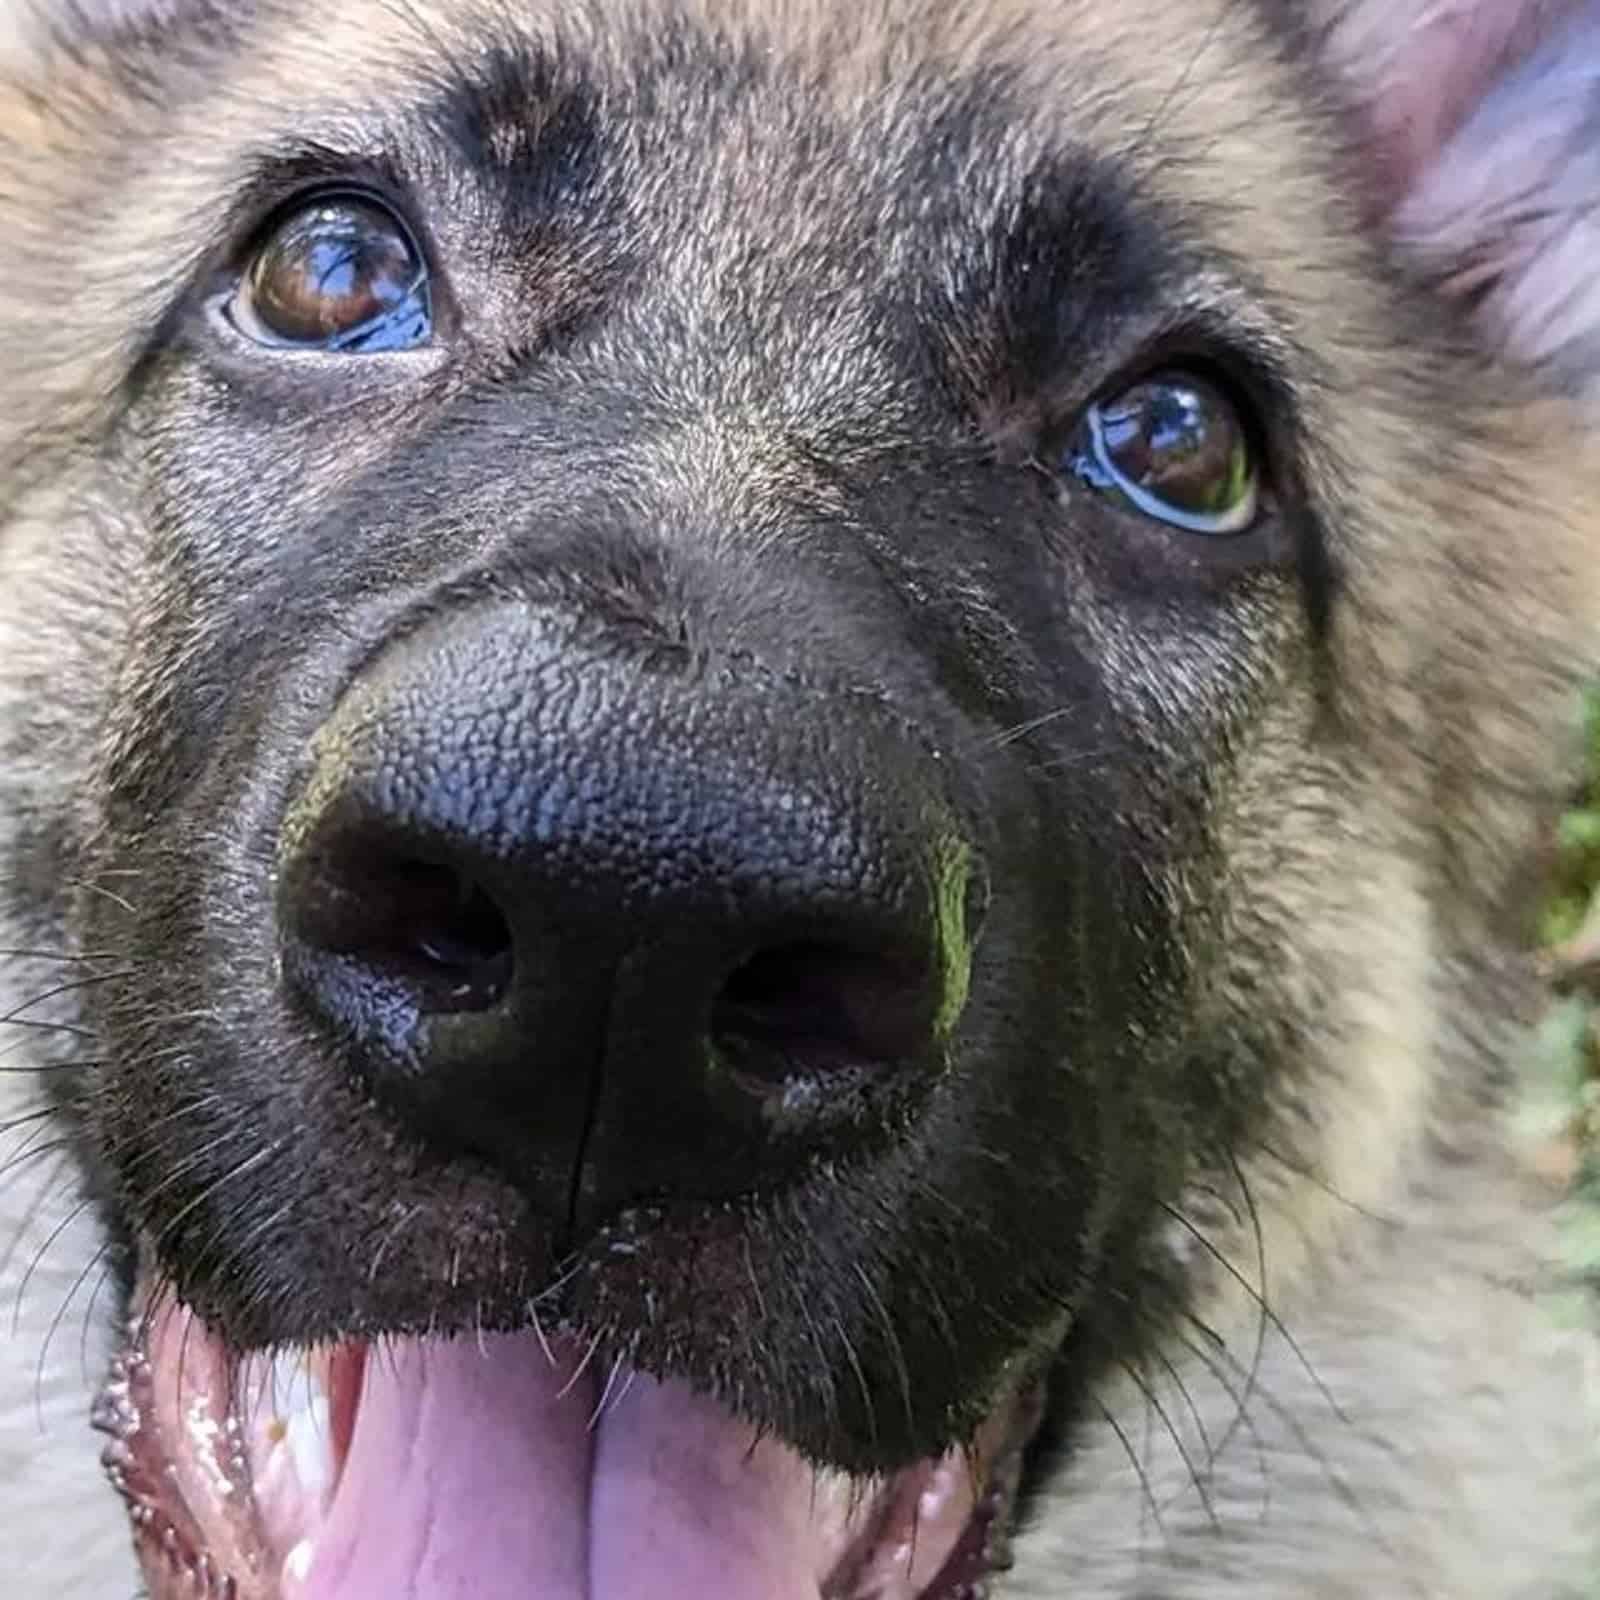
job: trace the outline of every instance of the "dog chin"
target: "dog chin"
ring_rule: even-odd
[[[150,1600],[411,1600],[459,1593],[490,1600],[536,1593],[551,1600],[684,1600],[715,1594],[730,1600],[970,1600],[1002,1564],[1025,1446],[1040,1424],[1040,1388],[1030,1382],[1003,1394],[971,1443],[886,1476],[860,1478],[811,1463],[688,1385],[596,1360],[596,1345],[541,1330],[238,1352],[148,1273],[96,1414],[108,1473],[127,1504]]]

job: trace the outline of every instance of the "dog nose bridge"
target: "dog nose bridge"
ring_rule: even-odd
[[[790,1166],[878,1138],[937,1080],[966,989],[972,852],[939,786],[937,764],[893,718],[794,688],[633,660],[579,638],[571,620],[506,607],[455,618],[392,649],[342,703],[319,741],[313,776],[284,826],[279,902],[286,975],[382,1100],[431,1141],[484,1158],[578,1227],[648,1196],[714,1198],[778,1182]]]

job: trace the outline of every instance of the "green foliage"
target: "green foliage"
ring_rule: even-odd
[[[1572,807],[1562,819],[1557,832],[1551,891],[1541,916],[1540,941],[1549,947],[1564,944],[1577,936],[1600,887],[1600,688],[1595,688],[1585,699],[1585,736],[1586,772]]]
[[[1587,696],[1585,711],[1586,770],[1571,807],[1561,821],[1554,841],[1552,887],[1541,916],[1540,933],[1565,993],[1553,999],[1530,1049],[1524,1126],[1551,1156],[1556,1169],[1570,1174],[1570,1190],[1563,1218],[1563,1252],[1576,1277],[1574,1312],[1592,1318],[1592,1292],[1600,1286],[1600,689],[1599,685]]]

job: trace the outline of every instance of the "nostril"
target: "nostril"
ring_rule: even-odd
[[[492,897],[468,875],[455,868],[401,855],[389,856],[369,847],[354,846],[327,852],[305,866],[294,897],[294,931],[309,945],[358,962],[370,972],[408,987],[423,1012],[438,1013],[488,1010],[502,999],[512,976],[514,951],[511,929]]]
[[[907,1063],[924,1057],[933,1039],[936,999],[930,975],[922,963],[803,941],[763,950],[738,967],[727,979],[712,1011],[712,1038],[719,1055],[743,1072],[767,1081]]]

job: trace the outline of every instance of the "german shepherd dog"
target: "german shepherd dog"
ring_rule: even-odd
[[[1516,1056],[1537,994],[1528,946],[1541,840],[1571,775],[1583,681],[1600,659],[1600,5],[1534,0],[377,0],[10,0],[0,60],[0,996],[8,1213],[0,1589],[11,1600],[146,1593],[155,1600],[1183,1600],[1382,1596],[1577,1600],[1600,1578],[1593,1337],[1564,1282],[1558,1190],[1518,1116]]]

